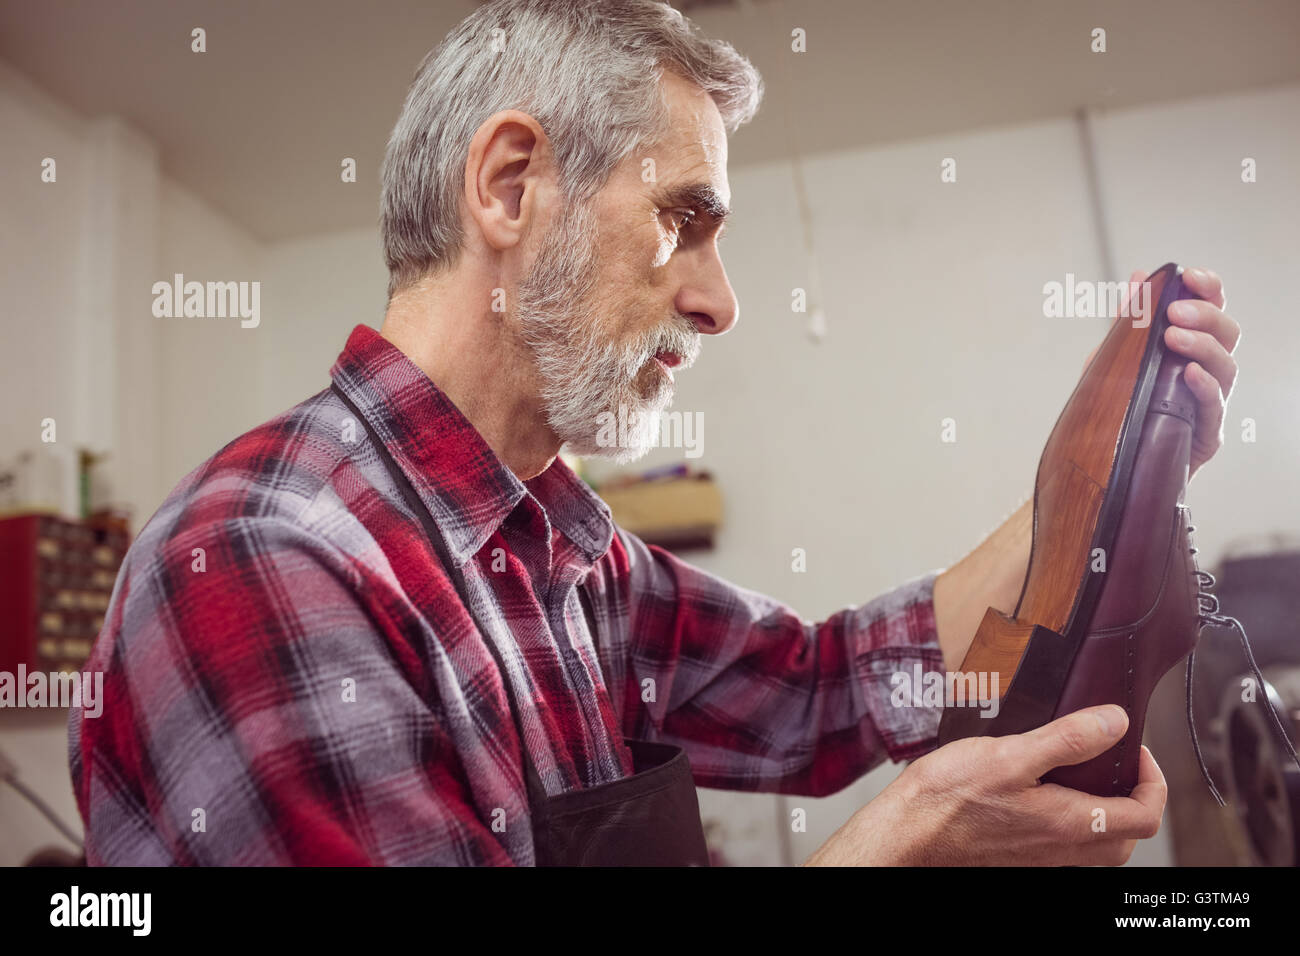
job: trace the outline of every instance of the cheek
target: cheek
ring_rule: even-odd
[[[670,278],[667,266],[676,247],[675,238],[656,225],[653,229],[632,231],[627,236],[627,241],[614,248],[607,248],[607,254],[595,292],[600,321],[610,337],[623,345],[639,339],[663,321],[666,311],[672,311],[671,303],[665,304],[666,284]]]
[[[653,217],[640,228],[628,233],[629,245],[624,249],[628,264],[634,266],[634,272],[640,274],[648,270],[652,272],[659,270],[668,263],[676,245],[676,237],[657,217]],[[647,277],[647,281],[653,281],[653,277]]]
[[[669,235],[660,233],[660,235],[652,258],[651,267],[656,270],[666,266],[675,248],[675,241],[673,237]]]

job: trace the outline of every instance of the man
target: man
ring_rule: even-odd
[[[391,293],[380,333],[358,325],[334,367],[331,387],[226,447],[180,482],[131,549],[89,667],[106,671],[104,717],[70,722],[72,767],[91,863],[388,863],[479,864],[699,862],[703,844],[691,785],[821,795],[840,789],[886,758],[915,761],[815,854],[810,863],[1120,863],[1159,826],[1167,789],[1149,752],[1132,798],[1101,799],[1037,781],[1050,768],[1095,757],[1124,733],[1120,707],[1090,708],[1023,736],[964,740],[935,751],[938,710],[890,706],[892,672],[958,668],[985,607],[1012,607],[1028,562],[1031,514],[1025,507],[957,566],[810,625],[779,602],[728,584],[612,526],[606,509],[556,456],[561,447],[630,460],[646,449],[677,374],[696,361],[702,336],[726,333],[739,313],[716,246],[728,209],[727,134],[754,115],[761,94],[759,76],[730,46],[698,37],[675,11],[654,1],[497,0],[474,11],[421,66],[389,144],[383,171],[382,226]],[[1176,311],[1168,345],[1191,358],[1186,380],[1201,404],[1196,468],[1217,450],[1237,333],[1214,274],[1190,271],[1186,280],[1206,299]],[[624,406],[639,425],[622,447],[605,447],[600,424]],[[1095,806],[1107,809],[1106,833],[1090,828]]]

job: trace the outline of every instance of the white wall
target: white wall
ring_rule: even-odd
[[[161,405],[160,458],[164,483],[158,503],[178,480],[228,442],[270,417],[261,357],[254,340],[264,327],[243,328],[239,319],[177,318],[155,319],[147,312],[158,337]],[[262,309],[265,313],[265,250],[238,227],[175,182],[165,180],[160,191],[161,224],[156,280],[170,282],[176,273],[198,281],[262,281]]]
[[[24,449],[58,455],[70,466],[75,448],[110,451],[98,485],[106,501],[132,508],[136,528],[152,514],[179,477],[237,434],[266,418],[257,353],[232,339],[239,322],[154,318],[152,284],[180,271],[201,279],[256,279],[261,250],[245,233],[161,174],[155,145],[128,125],[113,118],[84,119],[56,102],[0,60],[0,203],[5,225],[0,232],[0,285],[5,298],[0,454],[7,458]],[[22,780],[48,800],[65,820],[80,829],[67,771],[65,717],[61,712],[0,711],[0,747],[17,763]],[[0,787],[0,865],[18,864],[38,847],[65,844],[44,819],[7,787]],[[42,419],[56,419],[55,445],[41,445]],[[42,161],[48,156],[56,161],[56,182],[41,182]],[[247,377],[239,376],[243,358],[255,360]],[[0,627],[8,628],[7,609],[0,608]]]
[[[53,100],[0,60],[0,119],[6,131],[0,149],[6,175],[0,189],[7,227],[0,234],[0,269],[5,291],[5,417],[0,422],[0,441],[6,454],[25,448],[40,449],[41,419],[55,417],[59,446],[111,451],[104,468],[103,500],[132,508],[138,524],[155,510],[177,479],[226,441],[265,419],[260,353],[238,338],[238,320],[154,318],[152,284],[179,272],[200,280],[258,280],[263,250],[244,231],[160,173],[156,148],[141,134],[115,118],[83,119]],[[57,182],[41,183],[41,161],[48,156],[57,162]],[[240,368],[248,355],[256,364]]]
[[[80,301],[75,258],[70,262],[68,250],[78,246],[84,196],[76,184],[84,182],[87,167],[84,123],[57,101],[47,97],[0,61],[0,166],[0,204],[3,226],[0,230],[0,274],[4,296],[4,328],[3,393],[6,413],[0,417],[0,451],[6,458],[39,442],[42,420],[51,416],[70,442],[82,424],[75,383],[76,365],[69,360],[66,344],[73,340]],[[41,164],[46,156],[56,158],[59,184],[40,184]]]
[[[329,385],[329,372],[353,327],[363,323],[378,328],[382,323],[386,302],[387,274],[376,230],[367,229],[333,234],[270,246],[265,261],[269,281],[264,301],[268,318],[259,334],[262,388],[274,409],[287,408]]]
[[[71,448],[91,432],[93,410],[87,407],[78,374],[86,374],[80,342],[85,316],[83,229],[89,195],[87,177],[92,174],[91,132],[82,120],[0,63],[0,171],[0,198],[4,227],[0,232],[0,289],[4,293],[3,402],[6,413],[0,417],[0,454],[9,459],[20,450],[38,448],[44,418],[54,418],[59,446]],[[41,794],[70,826],[81,829],[68,779],[63,713],[0,710],[0,747],[17,766],[24,782]],[[42,817],[7,786],[0,786],[0,865],[15,865],[40,846],[70,847]],[[47,157],[55,158],[56,183],[41,184],[41,163]],[[0,619],[6,633],[10,622]]]
[[[1064,120],[811,157],[805,168],[829,329],[823,342],[810,340],[805,317],[790,314],[791,289],[809,282],[787,163],[731,171],[736,220],[722,249],[743,310],[739,326],[725,338],[708,341],[697,367],[680,377],[676,408],[705,414],[704,456],[692,463],[715,472],[726,495],[727,521],[715,551],[694,558],[703,567],[787,601],[811,618],[868,598],[911,576],[953,563],[1029,495],[1041,446],[1104,322],[1042,318],[1042,285],[1070,273],[1105,280],[1087,199],[1076,125]],[[1298,133],[1299,87],[1102,116],[1097,127],[1103,193],[1119,269],[1152,268],[1170,259],[1213,267],[1226,277],[1232,310],[1248,329],[1239,356],[1246,370],[1231,414],[1257,418],[1260,440],[1249,447],[1234,439],[1189,494],[1209,565],[1232,536],[1300,525],[1286,490],[1297,470],[1296,416],[1300,398],[1288,360],[1300,350],[1285,269],[1295,273]],[[263,281],[261,327],[159,319],[155,374],[131,374],[158,394],[157,485],[142,476],[128,494],[154,503],[183,474],[229,439],[320,389],[352,325],[382,320],[385,279],[376,231],[367,229],[263,247],[162,176],[156,191],[156,275]],[[6,321],[7,365],[26,377],[4,389],[11,410],[2,438],[47,407],[65,408],[72,378],[61,353],[70,338],[55,322],[77,307],[62,285],[76,202],[4,178],[0,203],[33,232],[24,242],[5,232],[5,285],[18,291]],[[790,858],[801,860],[898,771],[887,764],[837,796],[820,801],[704,792],[701,805],[728,830],[732,862],[780,863],[778,821],[795,805],[808,811],[809,832],[789,837]],[[52,106],[34,106],[0,86],[0,120],[20,134],[0,144],[0,158],[21,165],[52,141],[76,162],[84,131]],[[1237,173],[1243,154],[1259,159],[1260,183],[1244,186]],[[1164,838],[1142,845],[1137,860],[1167,862]],[[939,183],[939,160],[951,156],[959,163],[956,184]],[[808,573],[790,571],[793,547],[808,551]],[[944,417],[957,420],[957,443],[939,441]],[[55,795],[61,755],[40,781]],[[13,845],[0,825],[0,862],[13,859]],[[681,451],[658,450],[645,463],[680,460]],[[0,791],[5,821],[15,799]]]
[[[1246,96],[1224,97],[1117,114],[1098,123],[1101,175],[1120,267],[1150,269],[1170,259],[1208,266],[1224,277],[1228,311],[1244,328],[1236,358],[1242,370],[1231,398],[1224,447],[1211,466],[1192,481],[1187,499],[1197,527],[1196,539],[1203,555],[1216,562],[1226,549],[1254,543],[1275,532],[1300,533],[1300,509],[1295,500],[1300,471],[1300,371],[1300,298],[1295,284],[1300,273],[1300,123],[1300,88],[1288,87]],[[1246,156],[1256,160],[1259,180],[1251,185],[1241,182],[1241,163]],[[1243,442],[1242,420],[1255,419],[1257,441]]]

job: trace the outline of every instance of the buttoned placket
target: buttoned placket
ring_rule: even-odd
[[[574,760],[575,768],[583,775],[582,786],[592,786],[623,777],[623,767],[616,749],[622,741],[617,728],[605,727],[598,697],[606,695],[594,643],[587,629],[576,588],[592,566],[587,556],[554,527],[540,502],[530,493],[523,497],[500,528],[511,552],[528,570],[535,599],[544,616],[551,647],[558,662],[565,689],[581,716],[585,761]]]

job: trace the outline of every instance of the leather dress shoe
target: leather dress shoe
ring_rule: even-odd
[[[1193,745],[1211,792],[1223,803],[1206,770],[1191,721],[1191,676],[1198,633],[1205,624],[1236,626],[1253,669],[1255,664],[1239,622],[1219,615],[1217,601],[1208,591],[1214,578],[1197,567],[1185,497],[1196,404],[1183,379],[1186,360],[1166,348],[1167,307],[1177,299],[1193,297],[1181,281],[1181,268],[1170,262],[1148,277],[1149,293],[1138,315],[1117,318],[1057,421],[1041,457],[1035,486],[1033,540],[1026,578],[1014,614],[987,611],[962,665],[962,672],[995,675],[1001,694],[997,709],[972,706],[946,707],[939,728],[940,745],[962,737],[1022,733],[1081,708],[1110,702],[1126,708],[1129,730],[1114,747],[1091,761],[1050,771],[1043,780],[1103,796],[1128,795],[1136,784],[1147,703],[1158,681],[1181,659],[1188,656],[1188,711]],[[1293,758],[1295,754],[1276,714],[1269,708]]]

